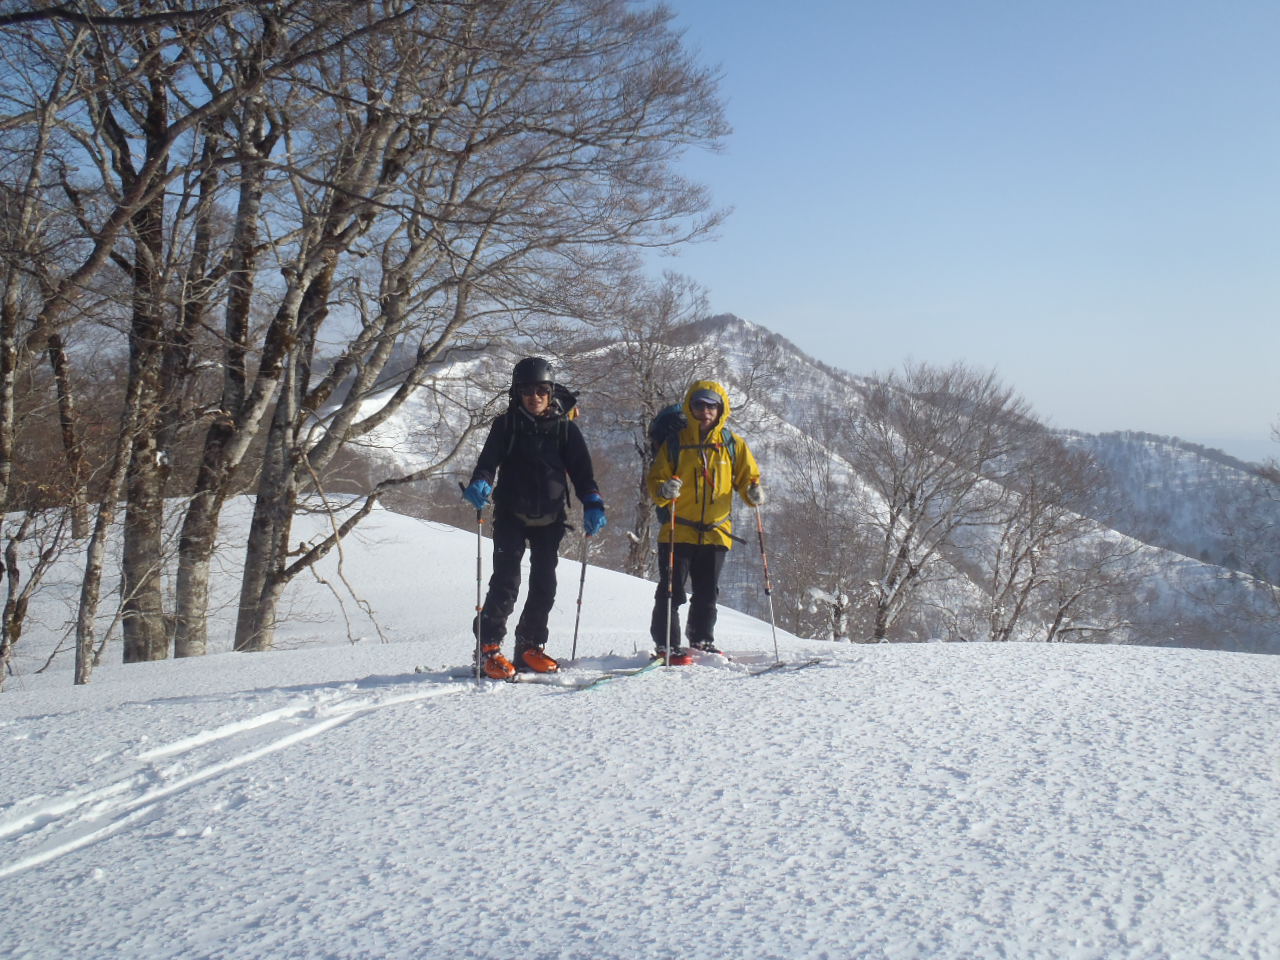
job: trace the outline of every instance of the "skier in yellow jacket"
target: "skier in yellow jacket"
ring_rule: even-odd
[[[685,634],[691,648],[719,654],[714,638],[719,578],[726,555],[734,541],[745,542],[732,533],[731,509],[734,490],[752,508],[764,503],[758,464],[744,439],[727,429],[730,407],[726,390],[717,382],[702,379],[689,386],[682,406],[687,422],[674,441],[660,444],[647,478],[648,492],[661,511],[666,507],[669,515],[659,533],[659,579],[650,627],[657,657],[666,656],[668,639],[673,663],[691,663],[691,656],[680,647],[679,615],[673,610],[686,602],[685,582],[692,582]],[[670,556],[674,523],[675,571],[671,577]]]

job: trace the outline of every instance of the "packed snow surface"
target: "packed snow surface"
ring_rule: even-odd
[[[449,676],[469,660],[475,535],[379,513],[345,551],[345,578],[380,616],[385,643],[334,611],[328,587],[299,585],[291,650],[99,669],[88,688],[71,687],[68,665],[11,679],[0,697],[0,901],[6,921],[0,956],[19,958],[784,958],[922,957],[1165,958],[1280,957],[1280,657],[1174,649],[1054,645],[835,645],[778,634],[781,660],[817,666],[749,675],[775,661],[771,627],[724,609],[718,639],[734,656],[617,679],[584,692],[551,683],[482,684]],[[587,574],[578,657],[563,681],[644,663],[652,585],[593,568]],[[569,658],[580,568],[563,560],[551,654]]]

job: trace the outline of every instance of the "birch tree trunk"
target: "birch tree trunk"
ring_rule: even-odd
[[[239,185],[236,217],[227,259],[227,300],[224,313],[222,351],[222,387],[218,408],[206,429],[199,468],[179,535],[174,618],[175,627],[174,648],[176,657],[201,656],[208,650],[208,615],[211,563],[216,546],[221,512],[234,476],[248,452],[250,440],[257,435],[264,410],[274,398],[274,391],[258,393],[258,403],[249,406],[247,361],[259,247],[259,218],[267,187],[267,160],[283,131],[270,122],[263,103],[250,100],[238,118],[237,160]],[[277,314],[276,324],[292,325],[292,317]]]

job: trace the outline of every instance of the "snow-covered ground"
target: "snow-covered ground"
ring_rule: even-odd
[[[448,678],[447,669],[468,661],[474,590],[475,535],[378,512],[345,549],[344,577],[380,616],[385,644],[348,601],[346,623],[323,585],[299,585],[285,651],[99,669],[88,688],[71,688],[68,664],[11,679],[0,697],[0,901],[5,919],[0,956],[19,958],[842,958],[865,957],[1221,958],[1280,957],[1280,658],[1256,655],[1158,648],[1019,645],[836,646],[779,635],[783,660],[825,659],[810,669],[747,676],[750,665],[774,661],[769,625],[724,610],[719,639],[742,660],[657,670],[580,693],[544,684],[475,684]],[[652,585],[591,568],[574,676],[643,661]],[[551,653],[569,656],[579,567],[563,560]]]

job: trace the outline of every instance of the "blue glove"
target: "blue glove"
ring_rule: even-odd
[[[493,489],[491,484],[483,479],[477,479],[464,489],[462,497],[478,510],[482,510],[487,504]]]
[[[588,536],[594,536],[607,525],[607,521],[603,499],[597,494],[590,494],[584,501],[584,523],[585,531]]]

